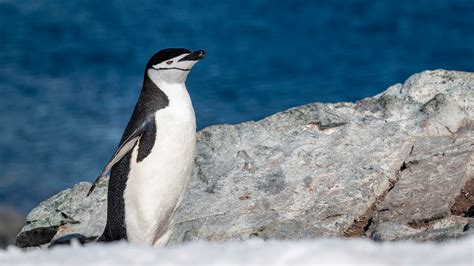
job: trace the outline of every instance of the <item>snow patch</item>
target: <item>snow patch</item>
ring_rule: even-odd
[[[220,242],[208,242],[200,241],[158,249],[146,246],[132,245],[125,242],[118,242],[111,244],[92,244],[85,246],[74,245],[57,247],[49,250],[36,250],[24,251],[15,247],[10,247],[6,250],[0,252],[0,265],[37,265],[41,264],[84,265],[115,265],[119,264],[134,265],[147,265],[166,264],[178,265],[182,264],[201,265],[236,265],[257,264],[286,265],[307,264],[332,265],[336,264],[351,265],[474,265],[474,236],[463,239],[440,243],[390,242],[379,243],[364,239],[330,239],[291,241],[267,241],[257,240]]]

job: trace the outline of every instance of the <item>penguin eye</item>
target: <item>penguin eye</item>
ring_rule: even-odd
[[[169,65],[173,63],[173,61],[171,60],[169,61],[168,61],[165,63]]]

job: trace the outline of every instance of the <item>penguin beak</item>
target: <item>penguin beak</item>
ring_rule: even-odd
[[[203,59],[205,56],[205,51],[201,50],[197,50],[187,55],[178,61],[178,62],[185,61],[195,61]]]

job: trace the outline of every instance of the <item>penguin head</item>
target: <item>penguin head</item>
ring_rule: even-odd
[[[180,48],[168,48],[160,51],[151,57],[146,66],[146,73],[154,79],[169,83],[181,83],[185,82],[186,78],[194,64],[205,57],[205,53],[203,50],[199,50],[192,52],[186,49]]]

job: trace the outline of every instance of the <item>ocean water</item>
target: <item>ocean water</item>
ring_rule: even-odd
[[[74,1],[0,0],[0,205],[11,205],[25,212],[42,200],[80,181],[93,180],[114,151],[139,94],[145,63],[151,55],[164,47],[182,47],[207,50],[207,58],[195,66],[188,78],[187,85],[193,100],[199,128],[215,124],[240,122],[259,119],[290,107],[312,102],[354,101],[380,92],[390,85],[403,81],[411,74],[428,69],[444,69],[474,71],[474,1],[439,0],[391,1],[352,0],[290,1],[264,0],[242,1],[127,1],[123,0],[101,1],[90,0]]]

